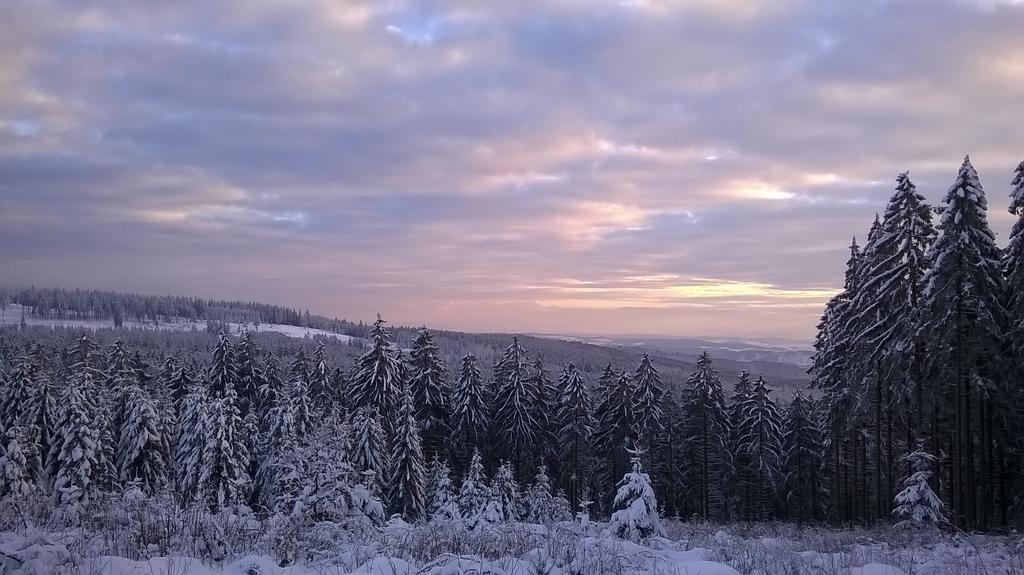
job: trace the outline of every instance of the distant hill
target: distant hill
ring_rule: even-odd
[[[297,338],[323,338],[345,344],[337,349],[340,359],[350,361],[358,355],[369,326],[285,307],[259,303],[172,296],[155,296],[88,290],[26,288],[22,289],[0,289],[0,325],[18,325],[23,319],[27,325],[97,329],[176,331],[227,331],[238,333],[245,329]],[[694,370],[696,357],[705,349],[711,354],[726,386],[730,387],[742,370],[764,375],[777,390],[805,389],[809,380],[805,370],[810,351],[796,344],[756,343],[739,340],[705,340],[659,336],[607,336],[581,337],[525,334],[519,338],[532,358],[542,357],[546,367],[555,377],[566,362],[575,362],[590,381],[594,381],[608,362],[617,370],[633,371],[642,352],[651,354],[666,383],[681,385]],[[509,343],[512,333],[471,333],[443,330],[431,330],[451,373],[457,373],[461,358],[468,352],[476,354],[485,370]],[[397,326],[393,330],[397,344],[404,348],[410,347],[417,328]]]

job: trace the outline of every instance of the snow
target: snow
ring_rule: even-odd
[[[231,332],[236,335],[246,331],[279,333],[292,338],[301,338],[321,336],[334,338],[342,342],[350,342],[354,337],[313,328],[281,324],[226,323]],[[189,320],[177,318],[166,321],[156,322],[142,322],[131,320],[124,320],[121,325],[127,329],[138,329],[176,331],[205,331],[208,323],[203,320]],[[86,329],[93,331],[100,329],[111,329],[115,326],[113,320],[97,320],[55,319],[39,318],[28,315],[26,307],[25,323],[32,326],[59,327]],[[8,304],[0,307],[0,326],[9,325],[20,325],[23,305],[17,304]]]

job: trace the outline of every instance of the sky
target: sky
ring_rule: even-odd
[[[0,285],[73,287],[265,301],[355,320],[371,320],[378,311],[394,323],[473,331],[811,338],[824,302],[840,288],[851,236],[862,237],[891,194],[896,174],[906,170],[929,200],[939,202],[966,153],[971,155],[989,195],[991,223],[1004,243],[1012,220],[1006,210],[1012,170],[1024,156],[1024,1],[622,0],[480,1],[210,0],[181,2],[7,0],[0,24]]]

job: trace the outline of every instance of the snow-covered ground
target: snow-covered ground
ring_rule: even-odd
[[[343,342],[353,340],[351,336],[329,332],[324,330],[283,324],[254,324],[228,323],[229,328],[233,334],[239,334],[243,331],[266,332],[280,333],[289,337],[300,338],[319,336],[333,337]],[[152,322],[142,322],[130,320],[123,321],[123,328],[178,331],[205,331],[208,322],[202,320],[194,321],[182,319],[175,319],[170,321]],[[52,327],[68,327],[94,330],[114,327],[114,320],[94,320],[52,319],[38,318],[25,314],[25,324]],[[22,307],[18,304],[9,304],[0,307],[0,325],[18,325],[22,318]]]
[[[610,536],[600,524],[563,523],[548,527],[524,524],[495,525],[476,533],[442,524],[413,527],[397,521],[379,533],[350,536],[318,524],[304,532],[288,534],[283,546],[278,533],[271,546],[278,550],[288,546],[297,558],[284,565],[271,550],[240,546],[243,541],[270,541],[260,528],[220,525],[216,550],[198,558],[179,553],[159,554],[156,542],[133,548],[127,542],[140,542],[153,535],[121,525],[124,532],[84,535],[72,531],[52,532],[30,529],[0,534],[0,574],[209,575],[512,575],[557,574],[770,575],[808,574],[827,575],[1010,575],[1022,572],[1021,556],[1012,537],[931,535],[923,538],[890,531],[799,529],[791,525],[766,525],[728,528],[706,524],[667,523],[668,537],[655,537],[638,544]],[[114,546],[131,558],[109,553]]]

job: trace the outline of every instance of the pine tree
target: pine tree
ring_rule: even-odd
[[[54,444],[56,448],[54,482],[54,496],[59,505],[76,505],[92,499],[97,491],[96,477],[99,463],[100,439],[91,409],[85,395],[89,390],[84,386],[88,380],[87,372],[83,371],[68,383],[61,397],[60,422]]]
[[[817,520],[822,518],[820,513],[824,495],[820,472],[823,462],[824,449],[821,432],[813,412],[813,403],[801,394],[797,393],[787,409],[784,426],[784,457],[783,470],[785,478],[784,489],[784,498],[789,509],[788,518],[797,520],[799,525],[808,520]]]
[[[424,453],[431,457],[441,453],[446,439],[450,436],[451,430],[449,426],[447,370],[439,356],[439,351],[429,331],[424,327],[419,330],[410,354],[411,372],[410,382],[415,403],[417,421],[421,422]]]
[[[518,521],[521,517],[521,509],[519,504],[520,494],[519,486],[516,482],[511,464],[503,460],[499,465],[490,486],[490,496],[484,514],[489,522],[495,523],[500,522]]]
[[[687,466],[685,455],[686,434],[684,415],[680,403],[677,399],[678,392],[671,388],[666,390],[661,400],[663,423],[653,442],[652,471],[652,483],[655,487],[658,499],[664,507],[665,513],[671,516],[683,516],[686,487],[684,480]]]
[[[0,407],[0,426],[4,430],[10,429],[23,423],[26,419],[25,415],[26,407],[31,403],[34,387],[34,368],[29,355],[22,355],[17,360],[8,380],[7,385],[3,390],[2,403]]]
[[[138,385],[126,388],[125,413],[121,427],[116,455],[116,460],[120,481],[125,482],[137,483],[144,493],[152,495],[164,485],[166,477],[166,455],[164,451],[165,444],[160,432],[160,422],[154,402]]]
[[[730,517],[749,521],[753,519],[753,498],[751,492],[753,484],[749,471],[751,467],[748,456],[741,448],[740,441],[741,426],[744,419],[743,409],[751,401],[753,384],[749,372],[744,369],[740,373],[732,394],[729,399],[728,410],[730,425],[730,433],[728,447],[733,464],[727,484],[731,508],[729,509]]]
[[[531,406],[535,403],[536,393],[530,382],[526,365],[527,353],[515,336],[511,345],[506,349],[500,362],[502,368],[500,373],[501,377],[494,402],[494,411],[496,434],[504,453],[510,455],[517,468],[521,468],[521,464],[536,444],[538,426],[531,413]]]
[[[427,516],[430,521],[447,522],[459,521],[461,518],[449,467],[445,462],[435,456],[431,463],[426,491],[427,495]]]
[[[553,493],[548,475],[546,466],[540,465],[533,481],[526,490],[524,499],[523,520],[529,523],[542,524],[548,524],[560,521],[568,521],[571,517],[568,503],[561,495]]]
[[[261,371],[261,382],[256,397],[256,408],[260,421],[265,423],[272,410],[283,402],[289,397],[287,387],[283,382],[280,375],[280,370],[276,356],[272,353],[268,353]]]
[[[942,513],[943,505],[941,501],[931,488],[928,482],[937,458],[923,450],[923,445],[919,445],[918,449],[904,457],[912,470],[911,475],[904,480],[904,488],[895,498],[896,506],[892,514],[899,520],[895,526],[899,528],[911,528],[933,527],[944,524],[946,520]]]
[[[648,444],[653,436],[659,432],[662,425],[663,416],[660,403],[664,394],[659,373],[654,366],[648,353],[644,353],[634,375],[634,409],[638,439],[643,443]]]
[[[538,357],[534,362],[532,371],[528,380],[528,387],[534,395],[530,409],[531,415],[536,424],[536,442],[538,455],[540,460],[557,460],[555,418],[557,407],[558,393],[550,376],[544,364],[543,358]]]
[[[250,331],[244,331],[240,337],[235,351],[236,363],[236,393],[238,397],[238,406],[241,417],[245,419],[254,408],[256,402],[257,394],[261,384],[260,377],[260,367],[258,361],[259,350],[257,348]]]
[[[401,364],[395,351],[391,348],[390,333],[383,320],[378,316],[370,335],[372,347],[356,361],[352,382],[354,406],[358,408],[369,406],[378,410],[382,418],[386,430],[390,431],[397,420],[397,411],[403,385]]]
[[[722,515],[725,493],[724,481],[728,476],[731,465],[727,447],[730,429],[721,382],[708,353],[704,351],[698,359],[697,370],[688,378],[689,391],[684,410],[687,422],[686,432],[689,456],[693,463],[689,485],[698,498],[695,505],[697,514],[704,520]]]
[[[249,461],[244,442],[239,434],[243,421],[237,408],[233,387],[228,387],[226,396],[211,398],[206,409],[205,442],[202,458],[202,469],[198,484],[205,494],[211,510],[215,511],[245,501],[248,495],[246,491],[250,480],[248,474]]]
[[[290,367],[290,378],[287,395],[297,436],[301,438],[308,434],[313,428],[312,412],[309,389],[309,362],[303,350],[300,346]]]
[[[618,489],[613,504],[615,511],[612,515],[609,524],[610,530],[621,538],[636,541],[649,536],[665,536],[665,532],[660,522],[656,498],[648,474],[644,473],[641,464],[641,450],[629,450],[632,471],[626,473],[618,485]]]
[[[332,378],[332,372],[327,360],[323,342],[317,344],[311,360],[311,365],[308,376],[308,382],[309,396],[313,406],[317,413],[327,413],[333,409],[335,393]]]
[[[16,426],[6,430],[0,456],[0,498],[11,497],[19,498],[26,497],[35,492],[36,486],[29,460],[22,446],[25,442],[24,431],[22,427]]]
[[[563,374],[559,380],[559,387],[561,391],[556,419],[561,424],[557,435],[562,446],[562,457],[567,460],[567,471],[569,500],[573,510],[578,510],[582,487],[582,462],[587,452],[595,424],[592,413],[591,403],[587,386],[575,364],[569,363],[565,368]]]
[[[597,409],[597,413],[600,414],[595,442],[598,449],[606,454],[607,460],[606,478],[609,488],[614,488],[613,478],[625,474],[628,455],[627,448],[637,436],[633,410],[635,389],[628,375],[624,371],[613,378],[612,383],[598,385],[605,386],[607,391]],[[611,496],[610,491],[604,501],[608,502]]]
[[[234,351],[227,333],[221,333],[218,337],[216,344],[213,350],[213,355],[206,381],[210,398],[217,399],[236,394],[237,375]]]
[[[774,505],[777,492],[776,487],[780,473],[782,458],[782,417],[775,402],[770,396],[771,391],[763,378],[759,376],[751,388],[750,398],[741,409],[742,416],[738,436],[738,450],[747,457],[756,487],[755,492],[757,498],[754,507],[757,511],[756,518],[760,520],[767,520],[770,516],[770,508]]]
[[[476,357],[471,353],[463,357],[459,380],[454,392],[453,403],[453,415],[457,434],[461,439],[466,452],[467,466],[470,450],[479,448],[488,428],[488,416],[484,385],[482,379],[481,374],[476,364]]]
[[[1006,282],[1005,297],[1008,319],[1007,337],[1010,357],[1024,357],[1024,160],[1017,166],[1012,183],[1009,212],[1018,217],[1012,229],[1008,244],[1004,252],[1003,269]],[[1024,386],[1024,367],[1020,361],[1007,361],[1004,366],[1013,385],[1020,389]]]
[[[51,449],[58,415],[57,396],[58,392],[44,369],[43,349],[37,345],[33,347],[30,375],[31,392],[23,409],[21,424],[23,428],[22,447],[27,456],[35,478],[38,484],[42,485],[47,483],[49,479],[44,460]]]
[[[176,418],[181,419],[184,400],[195,384],[194,377],[184,362],[176,362],[172,375],[167,385]]]
[[[467,528],[474,529],[480,525],[488,500],[488,493],[482,458],[478,449],[474,449],[464,478],[459,491],[457,500],[461,516]]]
[[[973,527],[994,511],[991,500],[992,486],[986,485],[991,463],[984,465],[981,474],[975,465],[979,456],[985,457],[989,450],[972,429],[979,425],[984,429],[992,426],[984,415],[1003,408],[991,397],[1005,397],[994,378],[994,356],[998,353],[1005,316],[1002,305],[1003,281],[1000,263],[1001,255],[987,220],[987,202],[984,192],[969,158],[965,158],[956,180],[947,193],[940,217],[939,232],[928,253],[932,264],[924,279],[927,317],[922,334],[933,342],[929,355],[932,379],[941,386],[933,394],[949,394],[956,400],[953,406],[943,406],[952,422],[951,510],[958,523]],[[938,442],[943,440],[943,429],[932,430]]]
[[[403,398],[399,414],[400,419],[396,428],[391,450],[390,503],[393,511],[402,515],[405,520],[415,522],[423,518],[426,509],[425,502],[425,476],[424,461],[418,427],[415,415],[415,406],[411,391],[406,387],[403,393]]]
[[[174,457],[176,476],[176,490],[186,501],[190,501],[197,495],[200,485],[207,432],[207,394],[204,386],[194,385],[182,401],[181,415],[175,440]]]
[[[380,422],[380,417],[376,409],[367,407],[357,411],[353,418],[352,427],[352,464],[356,471],[370,477],[366,485],[373,493],[378,494],[382,492],[381,487],[386,480],[385,473],[388,456],[384,430]]]

